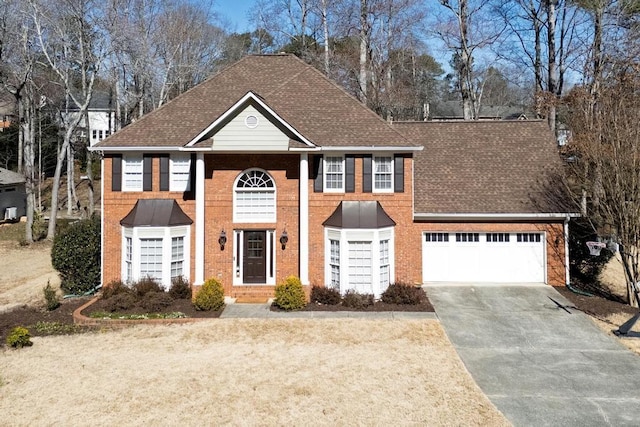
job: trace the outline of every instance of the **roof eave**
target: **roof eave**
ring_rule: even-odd
[[[532,220],[536,221],[545,220],[563,220],[580,217],[580,213],[561,213],[556,213],[414,213],[413,217],[415,221],[424,220],[433,220],[444,221],[449,220],[453,221],[468,220],[474,221],[483,220],[489,221],[493,220],[502,221],[515,221]]]
[[[421,151],[425,148],[422,146],[355,146],[323,146],[319,149],[322,151],[331,152],[400,152],[414,152]]]

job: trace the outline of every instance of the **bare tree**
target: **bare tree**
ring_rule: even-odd
[[[51,199],[51,210],[47,238],[54,239],[59,198],[59,189],[63,163],[71,148],[71,144],[92,98],[95,80],[100,70],[107,48],[99,42],[103,39],[97,35],[99,15],[98,5],[91,0],[79,0],[41,3],[35,0],[29,0],[30,12],[35,27],[39,45],[47,65],[55,72],[60,86],[64,89],[65,109],[68,113],[60,115],[64,130],[62,143],[59,150],[54,174]],[[77,105],[77,113],[68,114],[70,103]],[[68,161],[73,168],[73,159],[71,155]],[[67,178],[72,181],[72,177]]]

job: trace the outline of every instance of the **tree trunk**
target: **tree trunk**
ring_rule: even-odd
[[[555,136],[556,128],[556,99],[558,72],[556,57],[556,47],[555,43],[557,14],[556,10],[557,0],[546,0],[547,14],[547,28],[548,50],[548,89],[549,99],[547,100],[548,106],[548,123],[551,130]]]
[[[367,0],[360,0],[360,54],[359,61],[360,65],[359,76],[359,97],[361,102],[366,105],[367,103],[368,73],[368,61],[369,39],[369,33],[368,10]]]
[[[330,73],[330,67],[329,44],[329,36],[328,21],[327,17],[328,11],[327,0],[322,0],[321,5],[322,8],[321,13],[324,41],[324,63],[325,73],[328,77]]]
[[[20,127],[23,135],[23,144],[24,156],[21,156],[24,162],[23,173],[25,179],[26,201],[26,217],[25,238],[26,242],[31,243],[34,241],[33,234],[33,226],[35,205],[34,178],[34,165],[35,161],[34,142],[33,105],[32,99],[32,95],[27,88],[27,94],[21,97],[22,108],[21,109],[23,114]]]
[[[67,150],[71,137],[71,131],[67,129],[64,137],[63,142],[59,149],[54,174],[52,187],[50,219],[48,224],[47,239],[52,241],[55,235],[55,234],[59,197],[60,182],[61,178],[63,164],[67,154]]]

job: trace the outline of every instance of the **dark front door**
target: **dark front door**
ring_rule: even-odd
[[[266,283],[266,231],[244,231],[243,275],[243,283]]]

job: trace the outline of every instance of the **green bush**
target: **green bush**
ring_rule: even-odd
[[[314,285],[311,290],[311,294],[310,296],[311,302],[320,304],[325,305],[336,305],[340,304],[341,300],[341,296],[339,290],[334,288],[319,286]]]
[[[342,301],[342,305],[345,307],[357,309],[364,309],[374,304],[374,296],[371,294],[363,294],[359,293],[354,290],[348,290],[343,297]]]
[[[214,277],[205,282],[197,293],[193,302],[193,303],[197,311],[216,311],[221,309],[224,305],[224,290],[221,284]]]
[[[13,348],[20,348],[28,346],[32,346],[34,344],[30,341],[31,336],[27,328],[21,327],[14,327],[11,331],[6,340],[7,345]]]
[[[389,304],[414,305],[418,305],[425,301],[426,295],[422,288],[402,283],[396,283],[389,286],[381,296],[382,302]]]
[[[44,296],[46,304],[47,311],[52,311],[58,308],[61,304],[58,296],[56,292],[50,284],[49,281],[43,289]]]
[[[171,287],[168,293],[175,299],[192,299],[192,291],[190,283],[182,276],[180,276],[173,279]]]
[[[108,299],[120,294],[127,293],[132,293],[132,289],[123,282],[119,280],[111,282],[105,286],[102,287],[102,294],[101,299]]]
[[[146,277],[139,280],[132,285],[132,289],[138,298],[144,297],[147,293],[152,292],[164,292],[164,288],[156,281],[150,277]]]
[[[161,311],[170,306],[173,302],[173,298],[167,293],[162,291],[162,292],[151,291],[145,294],[145,296],[141,299],[140,304],[144,309],[150,312],[156,312]]]
[[[306,305],[306,298],[302,284],[299,278],[292,276],[288,276],[284,282],[275,286],[275,294],[274,305],[286,311],[297,310],[304,308]]]
[[[100,218],[94,217],[76,222],[66,229],[56,235],[51,252],[53,266],[59,273],[62,281],[61,286],[64,291],[75,294],[82,294],[94,289],[100,284]]]

